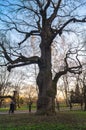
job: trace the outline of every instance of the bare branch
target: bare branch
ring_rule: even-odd
[[[23,65],[34,64],[34,63],[38,63],[39,57],[37,56],[30,57],[28,58],[28,57],[23,56],[22,54],[19,55],[18,58],[15,59],[15,60],[12,60],[11,57],[8,54],[7,50],[5,49],[5,47],[3,46],[3,44],[0,44],[1,47],[3,51],[3,54],[4,54],[5,58],[8,62],[7,64],[5,64],[5,66],[8,65],[8,68],[12,69],[11,68],[17,67],[17,66],[23,66]],[[18,64],[19,62],[20,64]],[[18,65],[16,65],[17,63]],[[9,64],[11,64],[9,65]],[[9,70],[9,69],[8,70]]]
[[[47,0],[47,3],[44,9],[46,11],[50,4],[51,0]]]
[[[37,30],[32,30],[31,32],[27,33],[26,34],[24,39],[22,39],[24,40],[17,44],[21,45],[24,41],[25,42],[31,35],[40,35],[39,31]]]
[[[35,0],[37,3],[40,9],[42,9],[42,5],[40,1],[39,0]]]
[[[80,23],[86,22],[86,17],[80,20],[81,19],[78,19],[74,18],[70,19],[64,23],[62,27],[58,30],[57,29],[57,34],[58,32],[60,36],[61,35],[63,30],[70,22],[75,22],[73,23],[77,22],[81,22]]]
[[[3,52],[4,55],[6,59],[10,62],[12,62],[12,60],[8,54],[4,46],[3,47],[3,43],[0,43],[0,47],[2,48]]]
[[[76,51],[73,53],[72,53],[70,49],[67,53],[65,58],[64,59],[65,67],[64,65],[64,70],[62,71],[57,72],[53,80],[55,82],[57,82],[59,78],[63,75],[67,74],[67,72],[73,73],[74,74],[78,74],[82,73],[82,66],[79,60],[78,55],[78,51]],[[69,56],[70,54],[76,54],[77,65],[74,66],[74,65],[71,67],[70,68],[68,62]]]
[[[34,57],[26,58],[22,57],[25,58],[20,60],[19,58],[13,61],[14,64],[11,64],[7,66],[8,71],[10,72],[12,68],[19,67],[31,64],[38,64],[39,58],[38,56],[32,56]],[[21,62],[22,62],[22,63],[21,64]],[[19,64],[16,64],[17,63]]]
[[[50,16],[48,20],[49,20],[50,23],[52,23],[52,22],[56,16],[58,12],[60,5],[62,1],[63,0],[59,0],[56,6],[52,6],[54,7],[54,11],[52,15]]]
[[[1,99],[6,98],[11,98],[12,100],[13,97],[9,95],[7,96],[0,96]]]

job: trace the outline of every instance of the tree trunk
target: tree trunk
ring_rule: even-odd
[[[51,77],[51,73],[49,72],[45,69],[46,70],[41,70],[39,73],[37,80],[38,85],[39,89],[38,99],[37,104],[37,113],[41,114],[45,114],[54,113],[55,111],[55,95],[53,89]]]
[[[55,113],[55,99],[56,93],[54,89],[52,79],[51,64],[51,50],[50,46],[46,46],[46,42],[45,45],[43,43],[43,47],[41,44],[41,57],[39,63],[39,73],[37,78],[37,82],[39,90],[37,105],[37,114],[44,114],[42,115],[46,114],[46,115],[50,114]]]
[[[86,111],[86,90],[84,93],[84,111]]]
[[[86,111],[86,93],[84,96],[84,111]]]
[[[0,109],[2,106],[2,100],[0,100]]]
[[[84,93],[83,91],[84,99],[84,111],[86,111],[86,86],[83,82],[83,89]]]

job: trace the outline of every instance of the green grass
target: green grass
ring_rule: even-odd
[[[34,114],[30,114],[28,113],[24,114],[20,114],[6,115],[0,115],[0,130],[86,130],[86,112],[76,111],[73,111],[69,112],[60,112],[58,113],[54,116],[38,116]]]
[[[9,108],[0,108],[0,112],[4,112],[9,110]]]
[[[28,110],[28,106],[26,105],[27,106],[22,106],[19,108],[16,109],[18,110]],[[5,112],[9,110],[9,107],[5,107],[7,108],[0,108],[0,112]],[[32,106],[32,110],[36,110],[36,105],[34,103]]]

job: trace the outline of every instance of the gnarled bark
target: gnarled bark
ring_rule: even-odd
[[[37,82],[39,90],[37,105],[37,113],[40,114],[49,114],[55,112],[55,106],[54,108],[55,103],[54,98],[55,100],[55,93],[53,91],[52,77],[51,66],[51,50],[50,46],[45,46],[47,45],[46,42],[48,41],[45,41],[45,42],[41,44],[41,48],[42,52],[41,53],[41,57],[39,61],[39,73],[37,78]]]

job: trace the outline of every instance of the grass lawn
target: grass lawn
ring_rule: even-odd
[[[1,114],[0,117],[0,130],[86,130],[86,112],[76,111],[71,111],[67,112],[60,112],[58,113],[54,116],[39,116],[32,114],[27,113],[25,114],[19,114],[7,115]]]
[[[27,105],[23,106],[19,107],[21,108],[17,108],[17,110],[28,110],[29,109]],[[0,112],[5,112],[9,110],[9,107],[5,107],[7,108],[0,108]],[[34,103],[32,106],[32,110],[36,110],[36,105]]]

